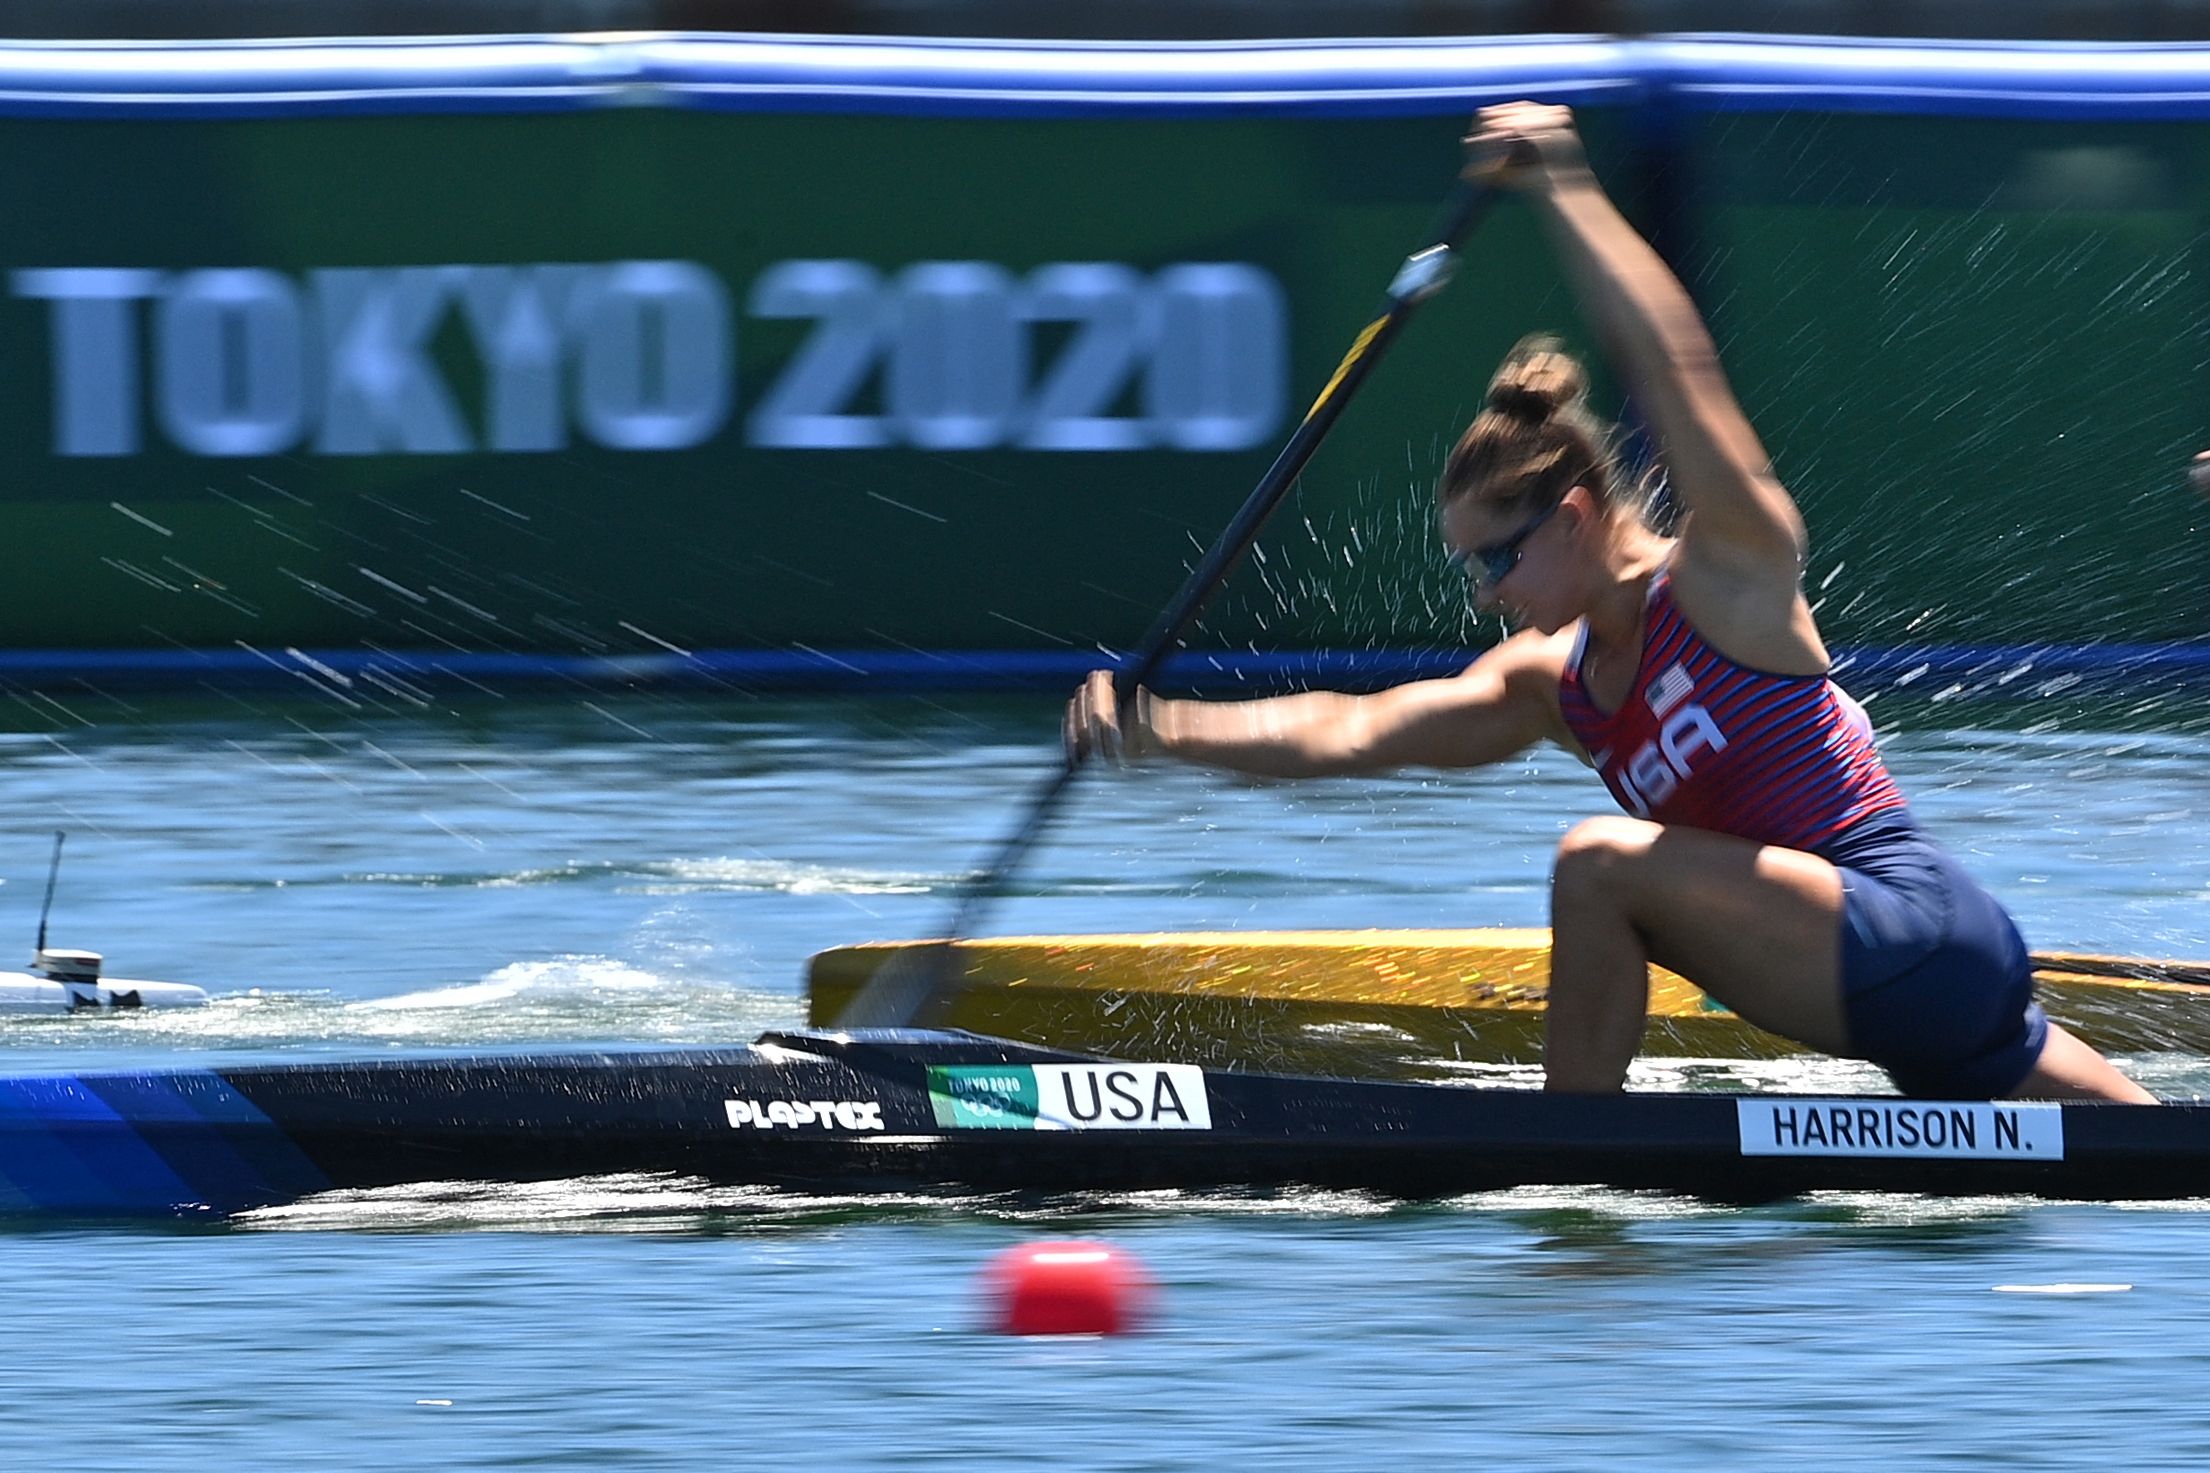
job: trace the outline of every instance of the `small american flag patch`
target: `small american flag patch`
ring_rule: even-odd
[[[1646,702],[1653,714],[1661,718],[1693,692],[1694,681],[1682,664],[1676,662],[1650,683],[1646,690]]]

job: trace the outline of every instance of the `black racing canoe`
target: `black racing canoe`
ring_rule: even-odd
[[[2119,1199],[2210,1197],[2210,1105],[2072,1105],[1704,1093],[1575,1096],[1520,1089],[1272,1075],[1069,1054],[955,1031],[773,1032],[744,1047],[415,1058],[0,1078],[0,1213],[28,1216],[228,1214],[326,1191],[437,1181],[507,1182],[648,1171],[819,1193],[1077,1192],[1309,1186],[1428,1198],[1533,1184],[1605,1184],[1747,1202],[1827,1189]]]

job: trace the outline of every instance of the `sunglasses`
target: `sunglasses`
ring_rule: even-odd
[[[1498,585],[1518,566],[1523,554],[1523,545],[1562,505],[1562,499],[1535,514],[1510,536],[1498,542],[1452,554],[1448,561],[1473,583],[1492,588]]]

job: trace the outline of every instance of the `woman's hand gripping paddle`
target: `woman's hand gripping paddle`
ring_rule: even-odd
[[[1462,179],[1446,201],[1423,247],[1405,260],[1390,283],[1377,316],[1365,326],[1270,468],[1137,648],[1136,657],[1116,674],[1115,689],[1124,709],[1176,648],[1191,622],[1255,540],[1264,523],[1286,495],[1346,405],[1414,311],[1447,283],[1454,265],[1454,245],[1484,215],[1494,195],[1485,178]],[[961,888],[945,938],[900,953],[871,976],[836,1020],[844,1029],[928,1026],[941,1019],[964,976],[957,952],[962,939],[973,934],[986,904],[1000,895],[1081,767],[1071,758],[1038,789],[1019,824],[1002,842],[988,866]]]

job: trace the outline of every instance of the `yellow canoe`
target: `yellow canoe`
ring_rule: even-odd
[[[1438,1060],[1509,1063],[1538,1062],[1550,943],[1546,928],[1185,933],[1000,937],[959,943],[966,979],[942,1023],[1082,1051],[1143,1054],[1211,1065],[1386,1074]],[[2210,1051],[2210,964],[2093,956],[2037,956],[2039,995],[2052,1016],[2107,1051],[2155,1050]],[[1647,1053],[1683,1057],[1773,1058],[1795,1046],[1746,1023],[1673,972],[1652,968]],[[867,943],[826,950],[811,959],[808,1012],[813,1023],[830,1026],[873,971],[919,943]]]

